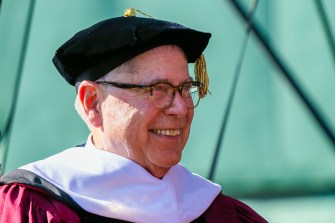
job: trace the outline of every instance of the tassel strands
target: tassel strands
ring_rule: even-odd
[[[154,18],[148,14],[136,9],[132,8],[129,8],[125,10],[124,13],[124,17],[129,17],[136,16],[135,10],[136,11],[140,13],[145,16],[149,17],[150,18]]]
[[[194,67],[195,78],[198,83],[199,81],[202,85],[201,89],[200,87],[199,96],[200,98],[204,98],[208,92],[210,93],[208,89],[209,83],[209,79],[207,70],[206,66],[206,62],[205,58],[203,54],[201,54],[199,58],[196,61]]]

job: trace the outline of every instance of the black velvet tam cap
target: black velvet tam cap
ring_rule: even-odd
[[[79,32],[61,46],[56,52],[53,62],[57,69],[69,84],[74,85],[78,82],[85,80],[95,81],[123,63],[148,50],[158,46],[167,45],[176,45],[182,48],[186,55],[189,63],[195,62],[200,56],[206,47],[212,34],[197,31],[175,23],[149,18],[137,17],[133,16],[131,17],[118,17],[105,20]]]

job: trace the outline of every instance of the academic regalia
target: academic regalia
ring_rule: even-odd
[[[173,167],[161,180],[152,176],[144,169],[132,161],[112,153],[96,149],[89,138],[85,146],[71,148],[44,160],[38,161],[8,173],[0,179],[1,186],[0,191],[0,223],[35,222],[33,223],[76,222],[179,222],[216,222],[266,222],[263,218],[242,202],[221,194],[221,187],[197,175],[190,172],[180,164]],[[134,207],[126,209],[130,204]],[[122,221],[114,219],[123,219]]]
[[[241,202],[222,194],[220,186],[189,171],[180,164],[173,166],[162,179],[157,179],[136,163],[121,156],[95,148],[90,138],[83,147],[73,147],[46,159],[32,163],[11,172],[0,178],[0,223],[17,223],[21,222],[36,223],[71,223],[114,222],[177,223],[196,222],[200,223],[241,222],[254,222],[261,223],[266,221],[250,208]],[[163,45],[176,45],[182,49],[189,63],[195,63],[195,78],[202,86],[199,90],[199,97],[203,98],[207,94],[208,78],[205,61],[202,53],[207,45],[211,34],[202,32],[185,27],[179,24],[150,18],[128,17],[117,17],[100,22],[79,32],[66,42],[56,51],[53,62],[59,72],[69,84],[77,86],[84,80],[95,81],[123,63],[148,50]]]

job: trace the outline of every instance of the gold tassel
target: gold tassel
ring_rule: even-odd
[[[204,98],[208,92],[210,93],[208,89],[209,83],[209,79],[207,70],[206,66],[206,62],[205,58],[203,54],[200,55],[200,56],[195,62],[194,68],[195,76],[196,81],[202,83],[202,86],[199,91],[199,96],[200,98]]]
[[[154,18],[148,14],[145,13],[139,10],[133,8],[129,8],[125,10],[124,13],[124,17],[129,17],[136,16],[135,10],[136,11],[140,13],[145,16],[152,18]]]
[[[129,8],[125,10],[124,13],[124,17],[130,17],[135,16],[135,9],[133,8]]]

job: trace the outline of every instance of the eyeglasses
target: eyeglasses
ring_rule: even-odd
[[[202,86],[202,83],[194,81],[187,82],[179,86],[174,86],[169,83],[159,83],[147,85],[131,84],[113,82],[105,81],[97,81],[94,83],[112,86],[119,88],[126,89],[138,88],[143,89],[149,91],[151,101],[152,101],[154,106],[159,109],[164,109],[170,107],[173,101],[175,95],[178,90],[180,95],[186,104],[187,108],[195,108],[199,103],[200,99],[199,94],[199,90]]]

